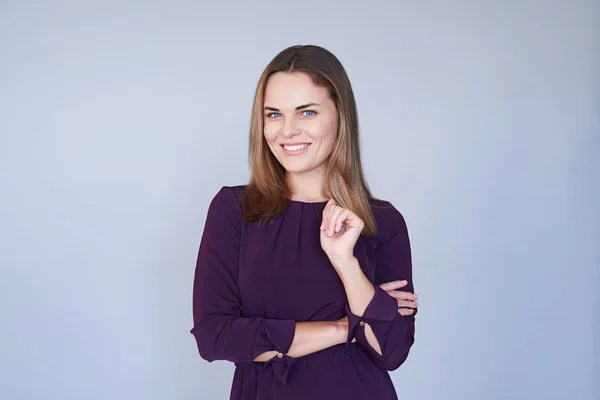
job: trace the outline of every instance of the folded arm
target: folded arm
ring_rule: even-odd
[[[336,321],[299,322],[289,319],[276,319],[242,316],[241,298],[237,282],[237,276],[242,216],[231,188],[223,187],[212,200],[207,215],[203,234],[201,240],[195,269],[193,293],[193,327],[190,331],[196,339],[198,350],[202,358],[210,362],[217,360],[227,360],[233,362],[261,362],[268,361],[275,357],[296,358],[345,342],[347,335],[347,325]]]
[[[328,348],[335,345],[345,343],[348,330],[348,324],[336,321],[311,321],[307,322],[296,322],[295,334],[286,356],[297,358]],[[278,355],[276,351],[270,351],[262,354],[254,361],[267,361]]]
[[[358,343],[366,348],[375,361],[385,369],[395,370],[405,361],[414,342],[416,308],[412,315],[403,316],[398,311],[398,301],[379,286],[381,283],[398,280],[407,280],[407,284],[402,290],[413,293],[411,254],[407,228],[403,216],[390,204],[381,217],[379,237],[376,252],[375,281],[371,282],[364,274],[356,258],[350,257],[332,261],[344,285],[348,300],[346,310],[349,320],[349,324],[347,342],[355,338]]]

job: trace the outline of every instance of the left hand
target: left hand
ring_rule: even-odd
[[[397,299],[398,305],[398,312],[403,316],[412,315],[415,311],[419,304],[417,300],[419,296],[409,291],[401,291],[396,289],[406,286],[408,284],[408,280],[397,280],[383,283],[378,285],[383,289],[391,296]]]
[[[322,248],[329,258],[336,257],[334,258],[353,257],[353,253],[354,247],[364,227],[364,222],[355,214],[350,210],[337,205],[333,199],[330,199],[323,211],[323,217],[320,229],[320,240]]]

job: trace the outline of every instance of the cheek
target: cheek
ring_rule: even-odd
[[[335,138],[337,129],[336,124],[329,121],[315,121],[305,126],[306,131],[309,132],[314,139],[326,141],[326,142],[333,141]]]
[[[337,126],[335,122],[328,121],[319,124],[319,125],[314,127],[314,137],[322,142],[323,146],[328,149],[333,147],[336,138],[337,132]]]
[[[263,134],[266,140],[270,141],[274,140],[277,136],[277,127],[270,123],[266,123],[268,124],[265,124],[263,130]]]

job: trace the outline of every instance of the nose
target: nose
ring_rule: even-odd
[[[288,118],[284,120],[284,123],[282,127],[282,135],[286,137],[292,137],[300,133],[300,129],[298,125],[297,120],[294,118]]]

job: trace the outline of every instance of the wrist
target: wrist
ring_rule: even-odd
[[[334,268],[345,287],[349,283],[355,282],[361,278],[361,275],[364,275],[361,268],[359,261],[356,257],[353,256],[351,257],[334,258],[331,262]]]
[[[336,343],[341,344],[346,342],[348,334],[348,319],[349,318],[345,317],[341,319],[334,322],[333,326],[334,326],[335,335],[336,339]]]
[[[344,266],[351,264],[357,258],[352,254],[328,254],[328,257],[330,261],[335,268],[344,268]]]

